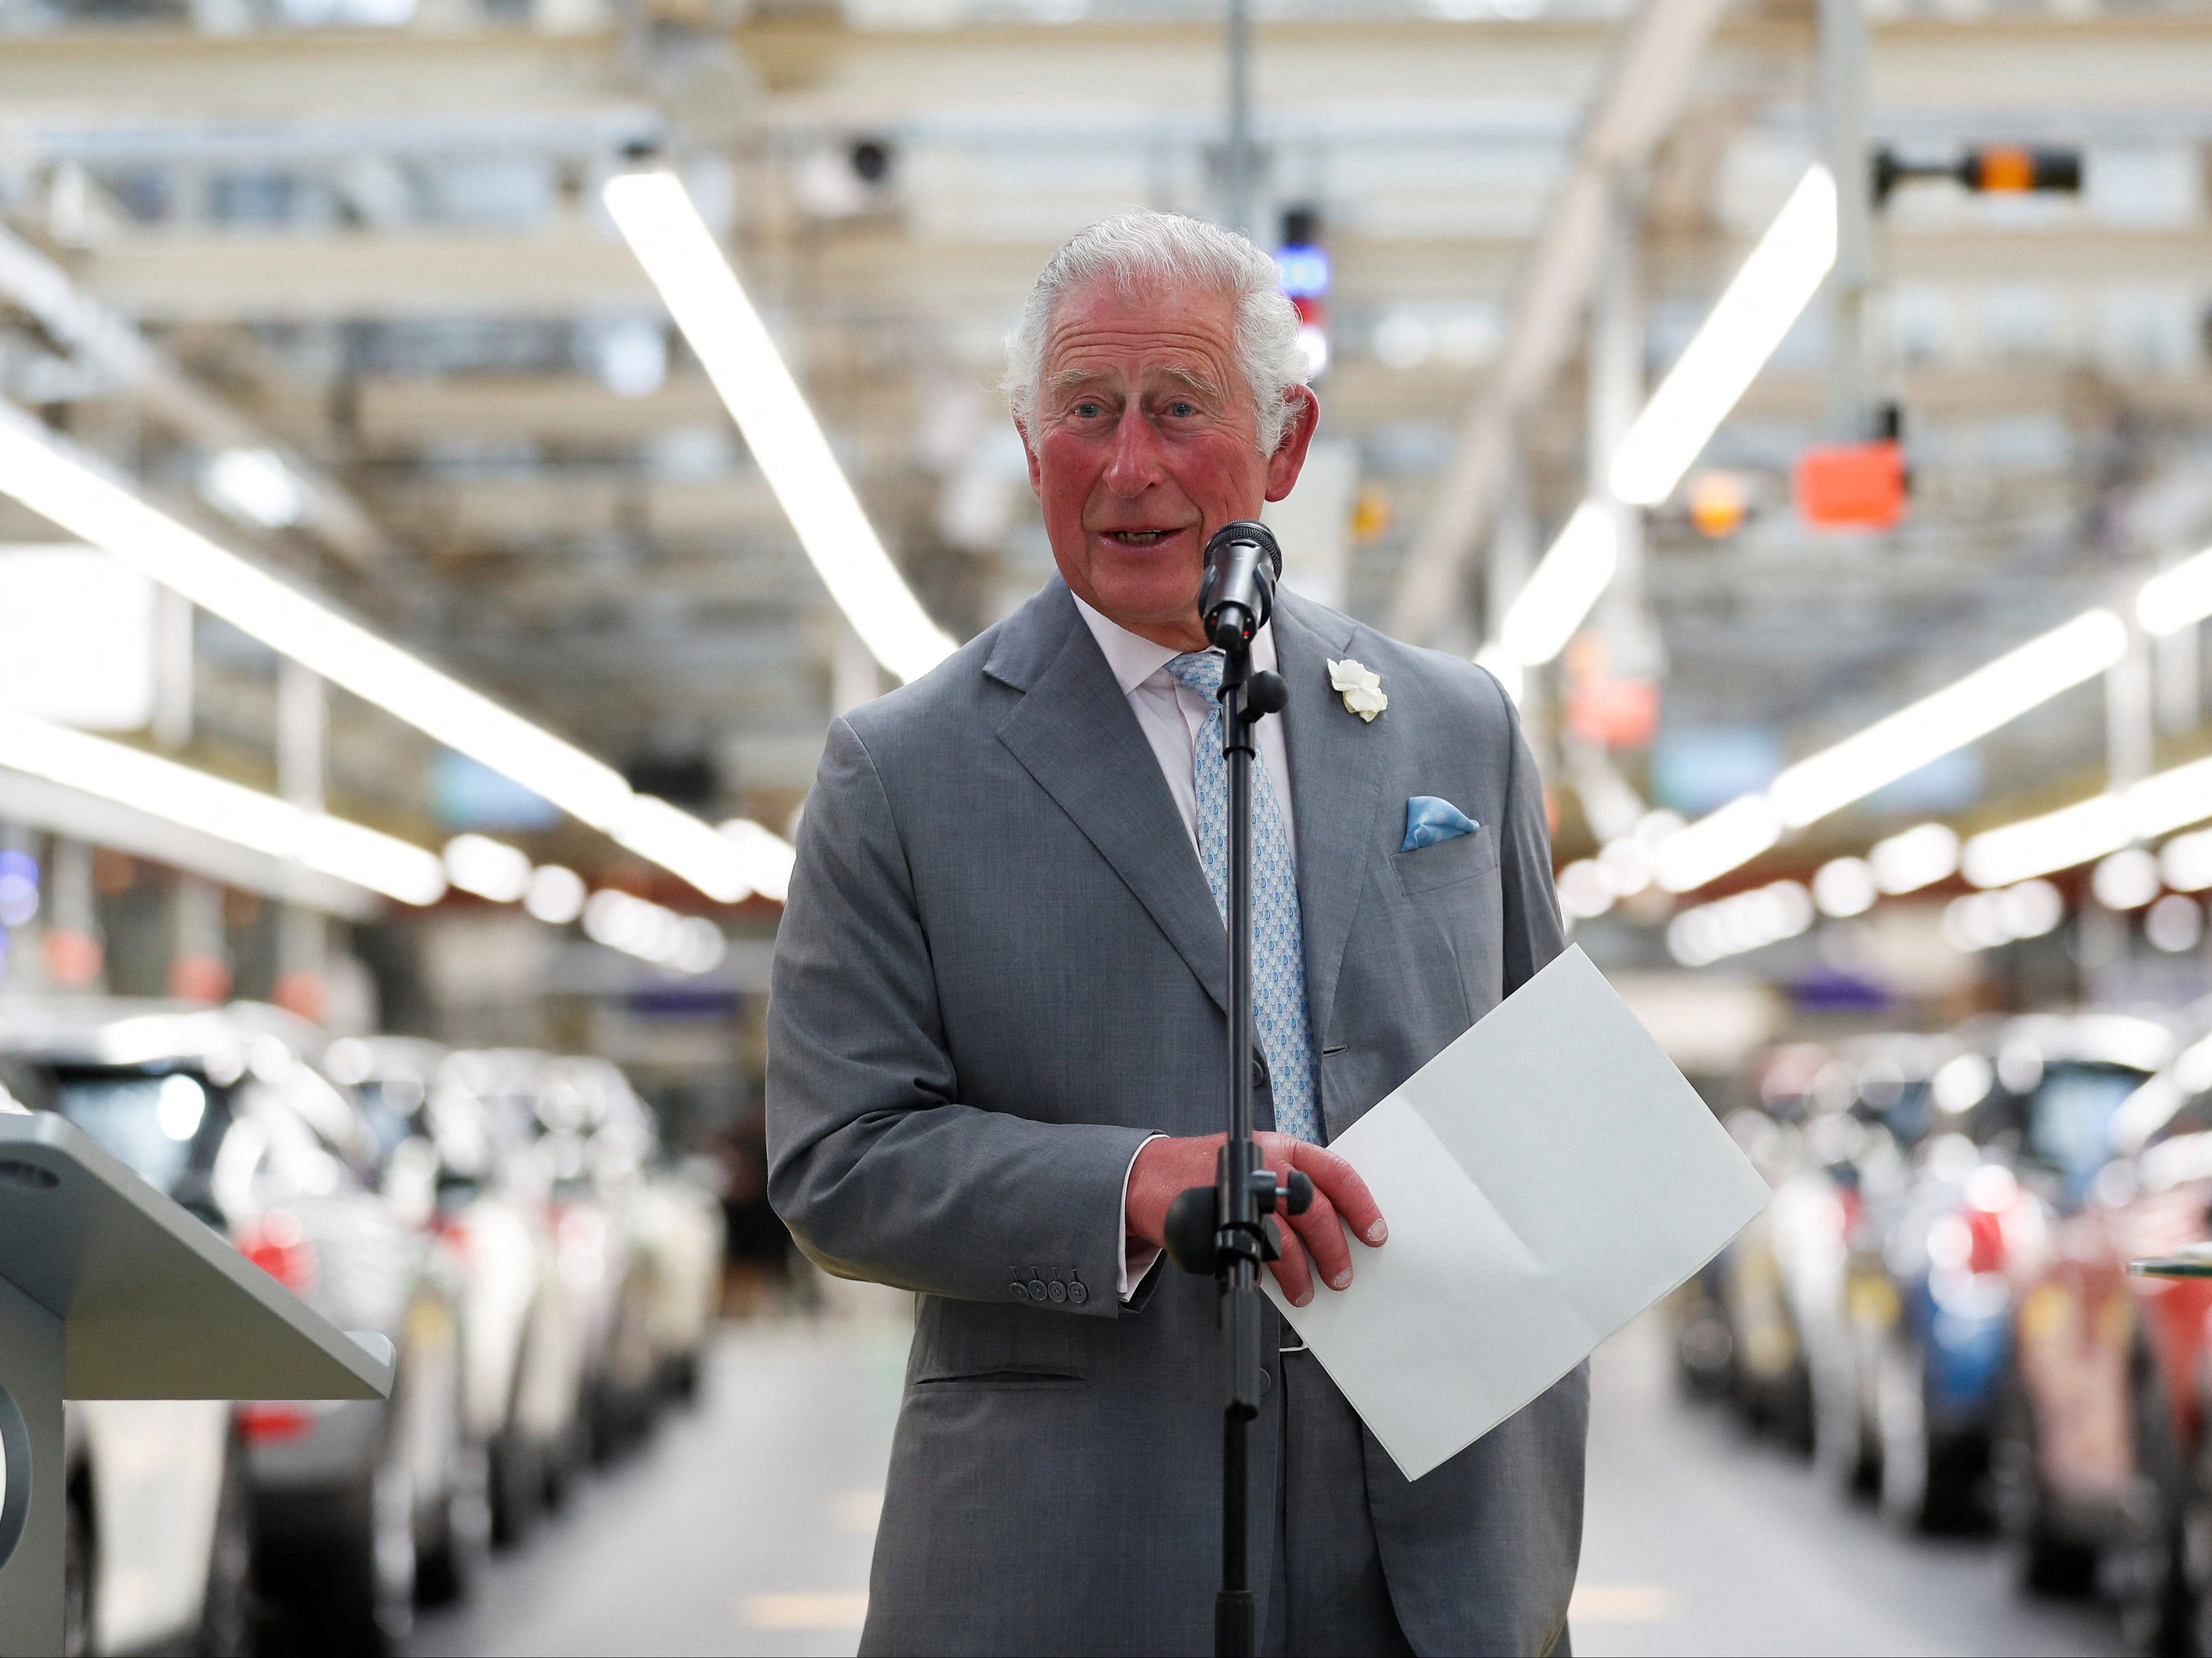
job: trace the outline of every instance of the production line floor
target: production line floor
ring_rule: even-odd
[[[696,1411],[671,1413],[650,1442],[614,1468],[586,1481],[571,1507],[495,1564],[470,1606],[425,1617],[408,1648],[414,1655],[839,1654],[854,1651],[906,1342],[901,1321],[861,1297],[836,1319],[738,1325],[718,1345]],[[1721,1412],[1685,1406],[1673,1391],[1661,1329],[1647,1321],[1607,1345],[1596,1362],[1586,1539],[1571,1630],[1578,1654],[2106,1654],[2123,1650],[2112,1617],[2096,1606],[2023,1599],[2002,1553],[1987,1541],[1899,1537],[1871,1512],[1821,1488],[1804,1464],[1743,1436]]]

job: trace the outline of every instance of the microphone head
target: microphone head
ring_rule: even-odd
[[[1219,553],[1239,543],[1253,543],[1261,548],[1267,561],[1271,575],[1279,580],[1282,561],[1279,544],[1271,530],[1261,520],[1237,520],[1225,525],[1211,537],[1205,550],[1205,562],[1211,566]]]
[[[1274,586],[1280,572],[1281,555],[1273,533],[1257,520],[1237,520],[1222,527],[1206,543],[1198,609],[1202,628],[1217,646],[1225,650],[1249,641],[1271,615]]]

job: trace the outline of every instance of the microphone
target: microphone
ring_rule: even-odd
[[[1243,648],[1271,616],[1274,585],[1280,574],[1281,556],[1276,539],[1266,525],[1256,520],[1239,520],[1226,525],[1210,539],[1205,551],[1205,571],[1198,601],[1200,620],[1211,643],[1226,651]]]

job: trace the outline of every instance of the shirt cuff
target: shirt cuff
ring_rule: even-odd
[[[1148,1136],[1134,1151],[1125,1175],[1120,1212],[1120,1236],[1122,1242],[1121,1266],[1117,1289],[1118,1299],[1125,1304],[1133,1297],[1136,1288],[1158,1260],[1162,1250],[1129,1236],[1127,1228],[1127,1202],[1129,1185],[1137,1157],[1146,1145],[1166,1136],[1155,1134]]]

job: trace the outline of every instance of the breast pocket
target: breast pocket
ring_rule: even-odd
[[[1496,846],[1490,828],[1483,827],[1452,840],[1394,855],[1392,860],[1401,888],[1416,916],[1414,928],[1429,930],[1444,952],[1429,959],[1440,963],[1447,960],[1464,996],[1465,1018],[1470,1023],[1495,1005],[1502,992],[1502,897]]]
[[[1498,869],[1497,849],[1490,827],[1480,826],[1472,832],[1436,844],[1395,854],[1393,860],[1401,888],[1409,898],[1418,900],[1444,889],[1474,880]]]

